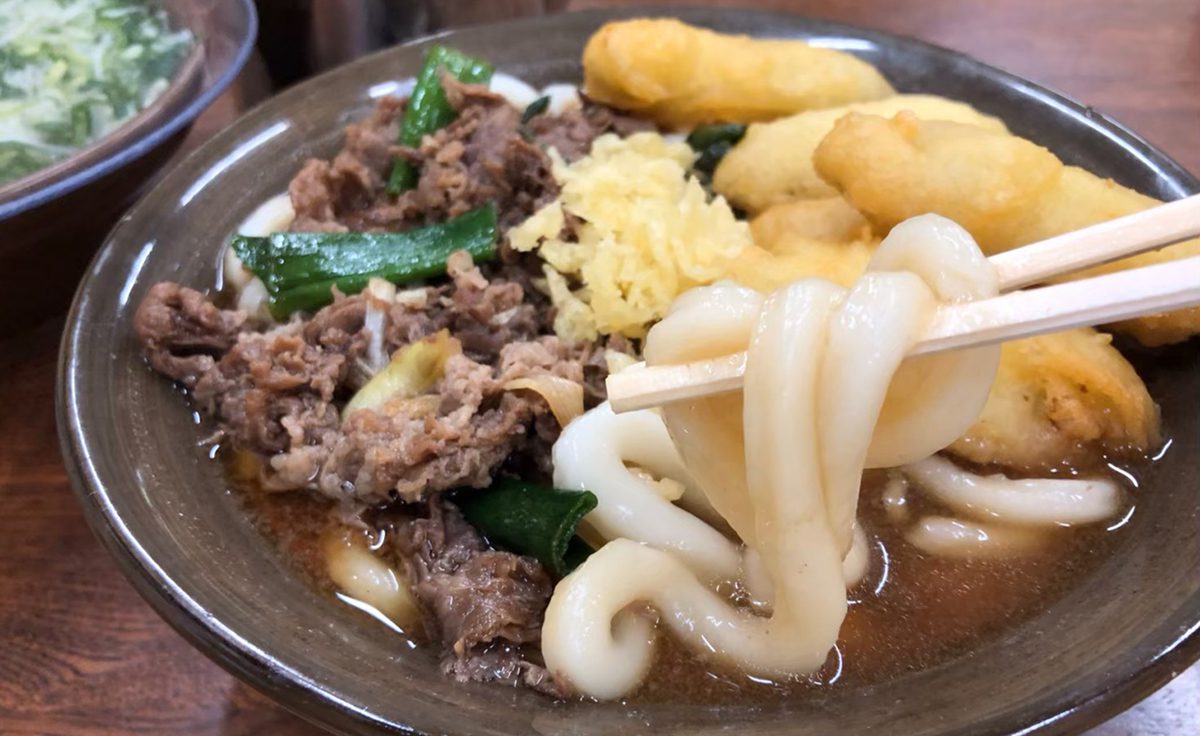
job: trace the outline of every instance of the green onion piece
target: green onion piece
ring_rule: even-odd
[[[546,95],[535,100],[528,105],[523,112],[521,118],[521,124],[529,123],[533,118],[546,112],[550,103],[550,97]]]
[[[727,124],[717,124],[700,126],[689,134],[686,141],[693,150],[702,152],[710,148],[715,144],[722,141],[726,142],[731,146],[739,142],[746,132],[747,126],[743,124],[731,123]]]
[[[331,302],[333,286],[347,294],[361,292],[371,277],[379,277],[400,284],[446,274],[447,257],[459,250],[466,250],[477,263],[496,257],[497,215],[495,204],[489,204],[443,223],[399,233],[305,233],[283,232],[264,237],[235,236],[233,249],[245,266],[263,281],[269,296],[271,313],[280,320],[299,310],[313,311]]]
[[[728,141],[718,141],[699,153],[701,154],[696,159],[696,163],[692,164],[692,168],[711,176],[713,172],[717,170],[717,166],[734,145]]]
[[[454,120],[456,113],[449,103],[441,83],[440,73],[443,69],[461,82],[473,84],[483,84],[489,81],[494,70],[491,64],[444,46],[434,46],[427,54],[419,72],[402,121],[399,140],[402,145],[412,147],[419,145],[423,137],[440,129]],[[417,180],[417,170],[407,161],[398,158],[393,165],[387,187],[389,193],[395,195],[415,187]]]
[[[692,131],[686,139],[689,146],[700,154],[693,166],[694,169],[710,177],[723,157],[741,140],[747,129],[747,125],[730,123],[701,126]]]
[[[518,553],[536,558],[556,577],[565,576],[586,558],[591,550],[575,533],[581,519],[598,505],[597,497],[589,491],[572,491],[549,488],[509,479],[501,479],[484,491],[467,490],[456,493],[454,500],[467,520],[492,542]]]

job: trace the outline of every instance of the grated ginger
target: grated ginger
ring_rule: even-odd
[[[726,274],[737,255],[752,242],[748,224],[737,220],[724,198],[709,199],[697,179],[689,173],[694,154],[686,144],[668,141],[656,133],[639,133],[624,139],[608,134],[595,140],[590,155],[568,165],[555,155],[554,174],[561,186],[561,195],[508,233],[510,245],[517,251],[536,251],[545,262],[548,292],[557,309],[555,332],[567,340],[595,340],[599,334],[620,334],[634,338],[643,337],[650,324],[662,318],[672,301],[685,290],[715,281]],[[566,212],[581,221],[574,229],[578,242],[562,240]]]

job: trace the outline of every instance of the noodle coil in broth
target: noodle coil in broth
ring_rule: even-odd
[[[849,291],[819,279],[800,281],[763,299],[754,292],[723,284],[689,292],[647,336],[646,360],[657,365],[684,362],[747,348],[746,384],[741,398],[726,396],[665,409],[664,421],[694,482],[741,541],[753,551],[772,590],[769,616],[731,605],[666,546],[616,538],[556,587],[543,625],[543,651],[549,668],[586,694],[600,698],[617,698],[639,685],[653,654],[653,624],[628,606],[648,602],[684,645],[757,675],[783,677],[813,673],[827,660],[847,610],[844,561],[852,547],[859,486],[863,468],[903,464],[930,455],[962,435],[983,406],[1000,355],[994,346],[927,358],[916,369],[903,361],[937,303],[989,297],[997,293],[995,274],[968,234],[949,220],[930,214],[902,224],[883,242],[866,275]],[[607,499],[602,485],[592,485],[603,508]]]

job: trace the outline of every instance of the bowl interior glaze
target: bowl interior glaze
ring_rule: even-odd
[[[342,125],[362,115],[396,80],[413,74],[429,39],[363,59],[287,91],[216,137],[168,175],[114,231],[80,287],[64,338],[59,385],[59,426],[67,462],[89,521],[139,589],[164,617],[218,662],[306,717],[343,733],[396,732],[500,734],[826,734],[830,733],[987,734],[1071,731],[1111,715],[1156,688],[1196,657],[1200,603],[1200,547],[1196,452],[1200,437],[1200,374],[1194,345],[1157,361],[1146,375],[1174,442],[1139,497],[1131,531],[1116,553],[1048,609],[962,658],[886,682],[755,707],[623,706],[619,704],[554,704],[525,691],[485,686],[458,686],[442,678],[429,651],[411,650],[338,603],[313,591],[259,535],[199,443],[206,433],[178,391],[144,366],[132,329],[132,312],[153,282],[170,279],[203,288],[215,283],[222,245],[239,221],[267,196],[281,191],[304,159],[336,151]],[[672,9],[688,22],[755,35],[801,37],[858,54],[878,65],[899,90],[937,93],[968,101],[1073,162],[1158,198],[1173,199],[1200,190],[1199,182],[1151,145],[1087,108],[958,54],[907,39],[793,16],[736,10]],[[490,59],[501,69],[537,84],[580,78],[579,53],[588,35],[604,21],[636,12],[603,11],[525,20],[446,34],[438,39]]]

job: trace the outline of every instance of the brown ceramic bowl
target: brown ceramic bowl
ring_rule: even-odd
[[[115,130],[58,163],[0,187],[0,334],[17,331],[40,317],[66,309],[73,288],[104,235],[176,150],[193,121],[232,81],[245,62],[256,38],[257,21],[252,0],[163,0],[174,25],[190,29],[197,42],[163,94],[153,104]]]
[[[61,444],[82,505],[95,530],[145,597],[176,628],[220,664],[308,719],[344,733],[595,734],[953,734],[1066,733],[1108,718],[1154,690],[1193,661],[1200,650],[1200,461],[1200,364],[1194,344],[1153,360],[1144,371],[1174,441],[1149,484],[1138,491],[1137,510],[1115,553],[1041,613],[956,660],[886,682],[751,707],[554,703],[521,689],[455,685],[439,675],[433,653],[408,648],[344,606],[312,590],[255,530],[198,442],[206,433],[179,392],[143,364],[130,322],[134,309],[153,282],[170,279],[202,287],[214,285],[222,247],[239,221],[262,199],[281,190],[306,156],[327,156],[337,148],[342,124],[365,113],[389,82],[413,74],[429,39],[363,59],[285,92],[216,137],[167,176],[114,231],[80,287],[63,341],[58,400]],[[693,23],[756,35],[801,37],[844,48],[873,61],[901,90],[939,93],[968,101],[1077,164],[1165,200],[1200,191],[1200,183],[1144,140],[1080,104],[953,52],[872,31],[778,14],[692,9],[670,11]],[[538,84],[580,78],[579,53],[587,36],[606,20],[632,13],[604,11],[518,21],[446,34],[438,40],[493,60],[500,68]]]

